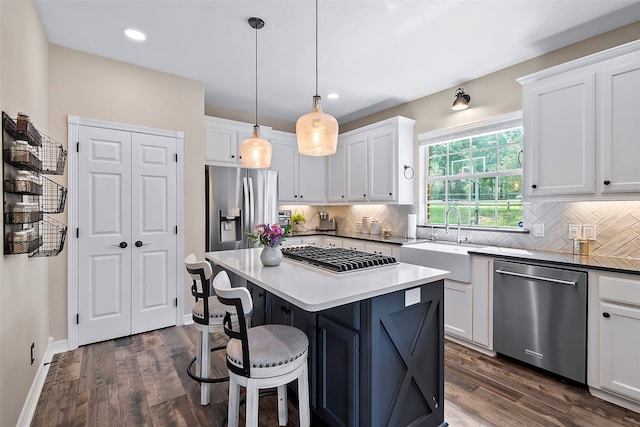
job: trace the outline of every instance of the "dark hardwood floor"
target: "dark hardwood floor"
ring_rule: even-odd
[[[212,385],[211,402],[207,407],[199,404],[199,385],[186,375],[186,365],[195,354],[196,331],[193,325],[169,328],[86,346],[55,356],[44,385],[32,424],[40,426],[220,426],[226,414],[228,389],[226,383]],[[451,427],[474,426],[640,426],[640,415],[590,396],[587,390],[561,381],[508,360],[486,356],[447,341],[445,372],[445,418]],[[277,409],[275,395],[260,399],[260,426],[277,426]],[[226,370],[222,352],[214,353],[213,368],[214,375],[225,376]],[[298,426],[296,402],[289,401],[289,426]],[[223,335],[216,335],[216,342],[224,343]],[[241,413],[241,426],[245,420]]]

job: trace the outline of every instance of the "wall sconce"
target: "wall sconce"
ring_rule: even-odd
[[[455,111],[463,110],[468,108],[468,104],[470,100],[470,96],[464,92],[464,88],[457,88],[455,95],[456,99],[455,99],[451,109]]]

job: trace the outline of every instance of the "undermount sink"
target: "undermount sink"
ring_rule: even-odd
[[[427,242],[411,245],[402,245],[400,255],[403,262],[446,270],[450,272],[449,279],[467,283],[471,282],[471,257],[468,251],[477,246],[444,242]]]

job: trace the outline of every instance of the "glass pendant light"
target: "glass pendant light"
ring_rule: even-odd
[[[322,156],[335,154],[336,150],[338,135],[338,121],[332,116],[323,112],[320,104],[321,98],[318,94],[318,1],[316,0],[316,74],[316,94],[313,98],[311,112],[300,117],[296,124],[296,132],[298,144],[298,150],[300,154],[312,156]]]
[[[272,152],[272,147],[270,143],[260,137],[260,127],[258,124],[258,97],[257,93],[258,81],[258,47],[257,36],[258,30],[264,27],[264,22],[261,18],[251,17],[248,21],[249,25],[256,30],[256,59],[255,106],[255,122],[252,137],[242,142],[240,147],[242,162],[242,166],[248,168],[269,168],[271,164]]]

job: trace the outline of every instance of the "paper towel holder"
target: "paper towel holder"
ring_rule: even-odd
[[[409,180],[413,179],[414,175],[414,171],[413,167],[408,165],[404,165],[404,177]],[[410,176],[408,176],[408,169],[410,172]]]

